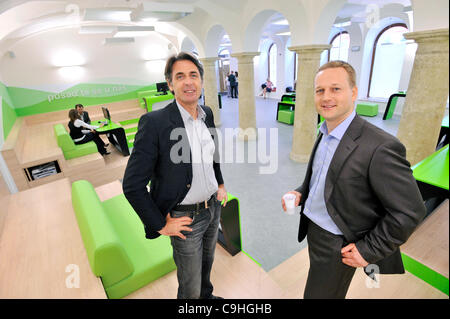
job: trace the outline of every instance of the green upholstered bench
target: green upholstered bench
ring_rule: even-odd
[[[72,183],[72,203],[92,271],[96,276],[100,277],[108,297],[114,299],[121,298],[131,293],[166,274],[176,269],[172,254],[172,248],[169,237],[163,236],[150,240],[145,238],[144,228],[139,218],[123,194],[101,202],[91,183],[83,179]]]
[[[290,124],[290,125],[294,123],[294,117],[295,111],[291,110],[279,110],[278,113],[278,121],[281,122],[288,124]]]
[[[377,103],[365,102],[360,102],[359,104],[358,102],[356,109],[356,113],[359,115],[368,116],[372,117],[377,115],[378,113],[378,105]]]
[[[57,141],[58,146],[62,149],[64,157],[67,160],[98,152],[96,145],[93,141],[83,144],[76,145],[65,128],[62,124],[55,124],[54,127],[54,131]]]

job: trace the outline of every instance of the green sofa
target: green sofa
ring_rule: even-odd
[[[55,124],[54,127],[54,131],[57,141],[58,146],[62,149],[64,157],[67,160],[86,155],[94,153],[98,151],[95,143],[92,141],[84,144],[76,145],[65,128],[62,124]]]
[[[172,254],[172,248],[169,237],[165,236],[150,240],[145,238],[144,228],[139,218],[123,194],[101,202],[91,183],[85,180],[80,180],[72,183],[72,203],[92,271],[96,276],[101,277],[102,282],[108,298],[114,299],[121,298],[131,293],[166,274],[176,269]]]

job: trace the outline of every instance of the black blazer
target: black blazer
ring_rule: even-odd
[[[81,120],[88,124],[92,123],[91,122],[90,117],[89,119],[89,115],[87,111],[83,111],[83,115],[81,116]]]
[[[399,246],[405,243],[416,227],[425,218],[426,210],[422,198],[408,162],[405,157],[406,153],[405,147],[398,139],[364,120],[356,115],[340,142],[332,160],[325,180],[325,201],[328,212],[331,218],[342,232],[347,242],[353,242],[364,259],[370,264],[378,264],[381,274],[396,273],[405,273],[400,253]],[[316,149],[323,134],[320,134],[314,146],[303,184],[296,190],[302,194],[300,205],[302,205],[298,239],[300,243],[306,236],[308,219],[303,213],[304,207],[309,191],[309,185],[312,173],[312,164]]]
[[[162,109],[147,113],[140,118],[133,148],[125,172],[123,183],[123,190],[125,196],[139,216],[145,228],[147,238],[152,239],[161,235],[156,231],[162,230],[166,223],[165,217],[172,209],[184,199],[190,188],[192,180],[192,171],[190,147],[183,120],[175,100]],[[218,185],[224,184],[220,168],[217,136],[214,123],[213,113],[208,106],[201,106],[206,114],[205,124],[210,130],[215,143],[216,149],[213,166]],[[171,151],[173,158],[181,158],[183,149],[188,151],[188,157],[184,156],[178,164],[171,160]],[[146,187],[151,180],[150,193]],[[171,141],[171,132],[173,136]]]

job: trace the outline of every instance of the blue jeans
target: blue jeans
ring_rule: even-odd
[[[193,219],[192,224],[188,226],[192,228],[192,232],[181,231],[186,237],[186,241],[176,236],[170,236],[173,249],[173,255],[175,263],[177,266],[177,275],[179,284],[177,298],[180,299],[207,299],[212,296],[213,288],[210,277],[218,234],[218,229],[220,220],[221,208],[220,202],[216,199],[209,208],[196,212],[187,211],[183,212],[179,211],[172,211],[171,216],[175,218],[187,216]]]

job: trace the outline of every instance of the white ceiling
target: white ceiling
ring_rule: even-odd
[[[5,0],[0,2],[0,14],[5,11],[16,6],[21,5],[17,25],[13,31],[9,31],[8,38],[15,38],[23,37],[34,33],[55,28],[60,28],[72,24],[84,25],[89,24],[109,26],[114,25],[129,24],[146,25],[141,22],[136,23],[129,21],[107,21],[100,19],[87,21],[83,21],[83,16],[86,8],[107,9],[115,9],[122,10],[127,8],[133,9],[143,2],[181,3],[194,5],[202,0],[98,0],[94,1],[88,0],[54,0],[50,1],[30,0],[26,1],[22,0]],[[410,0],[348,0],[338,14],[337,19],[342,19],[350,17],[357,17],[364,18],[366,14],[365,12],[368,5],[376,5],[381,7],[387,4],[396,3],[406,6],[411,6]],[[289,31],[289,25],[278,25],[271,23],[285,18],[279,13],[275,13],[268,21],[263,32],[263,36],[275,35],[276,33]],[[243,4],[241,0],[208,0],[231,9]],[[0,20],[0,39],[4,38],[5,34],[2,34],[2,26]],[[71,14],[74,19],[70,20]]]

